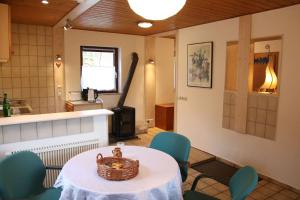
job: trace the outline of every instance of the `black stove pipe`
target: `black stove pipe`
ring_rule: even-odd
[[[132,55],[132,62],[129,70],[127,79],[124,85],[122,93],[118,102],[117,107],[123,107],[124,105],[125,100],[128,93],[128,91],[130,87],[131,82],[136,68],[139,58],[138,59],[138,54],[135,52],[133,52]]]

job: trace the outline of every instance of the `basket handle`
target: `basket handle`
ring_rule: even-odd
[[[96,159],[99,160],[103,159],[103,157],[101,153],[99,153],[98,155],[97,153]],[[100,158],[99,159],[99,157],[100,157]]]

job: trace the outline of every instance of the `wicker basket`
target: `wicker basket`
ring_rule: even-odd
[[[113,156],[115,157],[103,157],[102,154],[98,154],[96,159],[97,165],[97,171],[98,175],[108,180],[112,180],[116,181],[127,180],[135,177],[138,173],[139,165],[139,161],[137,160],[135,161],[130,159],[119,157]]]

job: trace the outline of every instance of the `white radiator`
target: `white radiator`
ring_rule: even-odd
[[[82,153],[82,152],[94,149],[99,148],[99,140],[89,140],[91,141],[77,142],[58,145],[48,146],[30,149],[30,148],[27,149],[25,148],[21,150],[10,152],[12,154],[21,151],[30,151],[36,153],[41,159],[45,165],[46,166],[52,166],[50,165],[58,166],[62,166],[71,158],[78,154]],[[46,177],[44,182],[44,186],[47,187],[52,187],[59,173],[59,170],[47,170]]]

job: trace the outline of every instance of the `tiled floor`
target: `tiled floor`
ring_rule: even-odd
[[[150,142],[151,142],[153,137],[160,132],[164,131],[164,130],[157,128],[150,128],[147,134],[140,134],[138,135],[139,139],[125,141],[126,145],[132,145],[145,146],[149,146]],[[190,156],[189,160],[190,164],[193,164],[203,160],[205,160],[213,157],[213,156],[209,154],[199,150],[195,148],[191,148]]]
[[[300,193],[279,185],[266,180],[261,180],[258,185],[254,192],[246,199],[249,200],[262,200],[266,199],[271,200],[300,200]],[[228,187],[212,179],[205,178],[199,181],[196,190],[210,195],[223,200],[230,200],[230,193]],[[132,140],[128,141],[125,141],[126,145],[131,145],[148,146],[155,135],[163,130],[156,128],[149,129],[147,134],[142,134],[138,135],[139,139]],[[213,157],[213,156],[202,151],[192,147],[189,160],[191,164]],[[199,172],[189,167],[188,175],[189,173],[188,178],[183,185],[183,190],[185,191],[190,189],[194,179],[199,173]]]

